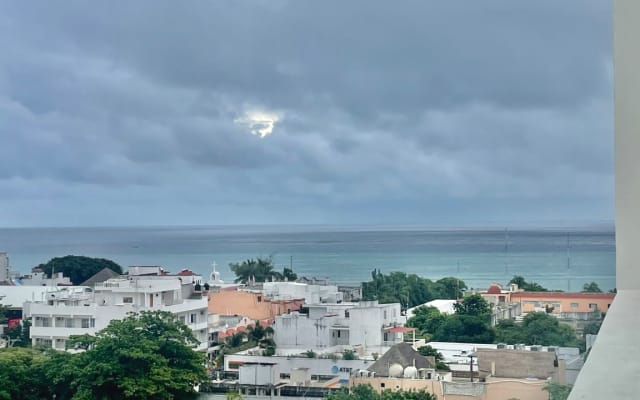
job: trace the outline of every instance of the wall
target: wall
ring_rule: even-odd
[[[549,400],[549,392],[542,390],[546,383],[545,381],[506,380],[497,378],[491,379],[491,378],[486,381],[486,399],[497,400],[510,400],[515,398],[521,400]],[[449,395],[446,399],[450,399]]]
[[[278,315],[299,310],[304,303],[302,299],[283,301],[266,301],[264,294],[244,291],[221,291],[209,293],[209,311],[214,314],[227,315],[238,315],[245,316],[253,320],[260,320],[271,319]]]
[[[352,376],[349,381],[349,387],[352,388],[361,385],[371,385],[378,393],[384,390],[419,391],[423,390],[435,394],[439,399],[443,398],[442,393],[442,385],[440,381],[420,379],[411,379],[382,377],[358,377]],[[446,399],[450,399],[448,395]]]
[[[507,378],[527,378],[532,377],[540,379],[545,379],[556,374],[558,369],[554,367],[554,362],[556,358],[555,352],[541,351],[498,350],[486,349],[478,349],[476,352],[480,375],[482,377],[492,374],[492,362],[495,367],[495,376]]]
[[[428,380],[393,378],[375,378],[351,377],[349,385],[353,387],[361,384],[369,384],[378,392],[388,389],[395,390],[423,390],[435,394],[438,399],[457,400],[509,400],[513,399],[524,400],[548,400],[549,393],[542,390],[545,381],[501,380],[503,379],[490,380],[484,384],[480,383],[458,382],[454,383]],[[445,385],[454,386],[458,390],[445,389]],[[469,394],[465,395],[451,393],[456,391]]]
[[[589,305],[596,304],[598,311],[607,312],[615,297],[615,294],[609,293],[534,293],[523,292],[519,293],[514,293],[511,297],[513,302],[520,302],[522,305],[522,312],[527,313],[536,311],[536,305],[531,303],[539,303],[538,309],[543,308],[547,305],[551,305],[556,304],[552,312],[553,314],[566,313],[589,313],[593,311]],[[573,302],[577,304],[577,307],[572,307]]]
[[[311,349],[317,349],[330,346],[331,332],[330,327],[336,318],[331,317],[315,319],[309,317],[305,314],[300,314],[296,312],[291,314],[279,316],[275,321],[274,328],[274,337],[277,347],[282,347],[286,348],[293,347],[301,347]]]
[[[229,367],[236,363],[247,363],[251,362],[260,363],[277,363],[281,374],[291,374],[292,370],[298,368],[309,368],[312,375],[336,375],[343,379],[349,379],[351,371],[365,369],[371,365],[373,361],[361,360],[335,360],[320,358],[284,357],[275,356],[271,357],[261,356],[254,356],[238,354],[225,355],[224,365],[226,371],[233,371],[238,369]]]
[[[640,164],[638,156],[640,152],[640,93],[640,46],[638,39],[640,32],[638,21],[640,17],[640,2],[633,0],[616,0],[615,5],[615,39],[614,43],[615,55],[614,69],[615,79],[614,99],[615,103],[615,153],[616,219],[616,278],[618,290],[632,289],[640,290],[640,272],[638,260],[640,260],[640,211],[637,206],[640,202]]]

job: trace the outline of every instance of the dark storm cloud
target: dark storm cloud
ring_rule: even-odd
[[[89,207],[78,223],[118,223],[117,214],[127,223],[298,222],[368,222],[365,209],[375,223],[383,211],[388,222],[424,221],[440,210],[455,220],[448,203],[460,201],[463,209],[474,199],[478,208],[498,200],[537,214],[530,200],[556,205],[559,198],[581,200],[585,215],[558,208],[554,215],[575,218],[612,218],[611,4],[605,1],[512,1],[306,2],[270,0],[246,2],[194,2],[178,6],[168,1],[107,3],[83,2],[6,2],[0,5],[0,134],[0,179],[12,193],[0,215],[9,224],[62,224],[77,204]],[[421,203],[430,206],[419,221],[411,214]],[[269,129],[273,119],[273,133],[262,139],[255,134]],[[29,187],[29,182],[41,188],[40,196]],[[155,211],[144,205],[151,200],[157,205]],[[460,209],[456,214],[469,216],[470,211]]]

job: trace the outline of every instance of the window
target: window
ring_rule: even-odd
[[[386,321],[387,317],[387,312],[385,309],[383,312],[383,317]]]
[[[380,387],[383,388],[385,388],[385,384],[383,381],[381,384],[380,382]]]
[[[133,297],[123,297],[123,303],[128,304],[132,304],[133,302]]]
[[[257,302],[262,302],[262,296],[257,296]]]
[[[72,318],[69,318],[65,319],[65,328],[74,328],[74,320]]]
[[[341,335],[341,331],[339,329],[337,332],[337,336],[339,339]]]
[[[349,310],[345,310],[345,318],[349,318],[350,314],[349,315]]]
[[[594,311],[597,310],[598,306],[597,308],[597,304],[593,303],[590,303],[589,306],[590,309]]]
[[[46,317],[42,317],[42,327],[51,327],[51,318]]]
[[[87,329],[90,328],[94,328],[95,326],[95,319],[91,318],[92,319],[86,318],[85,318],[81,320],[81,328]]]
[[[190,316],[190,323],[192,324],[196,323],[197,319],[197,315],[195,313],[191,313]]]
[[[577,303],[571,303],[571,308],[578,308],[579,306],[579,304]]]

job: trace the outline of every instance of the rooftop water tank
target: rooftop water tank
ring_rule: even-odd
[[[412,366],[409,366],[404,369],[404,378],[415,379],[418,377],[418,371],[416,367]]]
[[[398,378],[402,376],[404,371],[402,365],[395,363],[389,367],[389,376],[392,377]]]

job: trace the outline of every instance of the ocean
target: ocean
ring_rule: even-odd
[[[72,254],[112,259],[125,268],[130,265],[161,265],[173,273],[187,267],[208,277],[214,260],[224,280],[230,282],[234,277],[227,264],[237,262],[254,257],[272,257],[278,269],[291,265],[298,275],[326,278],[341,284],[356,284],[369,278],[374,267],[384,272],[400,271],[417,274],[434,280],[447,276],[458,276],[472,288],[484,288],[494,282],[505,284],[515,274],[552,289],[579,291],[584,283],[596,281],[604,291],[615,287],[615,237],[613,229],[431,229],[416,227],[364,226],[189,226],[180,227],[72,228],[14,228],[0,229],[0,252],[9,252],[12,269],[24,273],[53,257]]]

